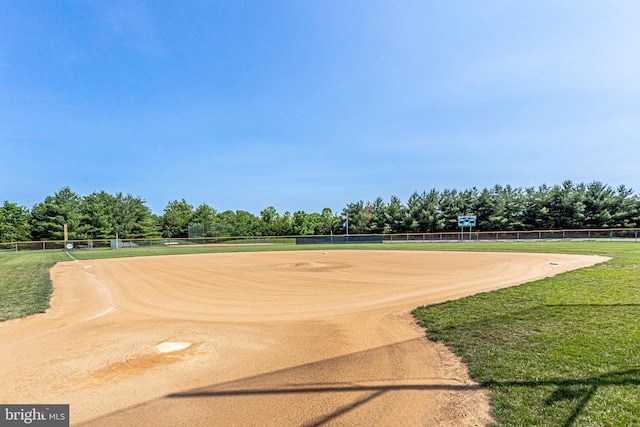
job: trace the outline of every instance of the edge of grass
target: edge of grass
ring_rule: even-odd
[[[522,242],[414,243],[291,246],[287,245],[204,247],[194,247],[74,251],[73,257],[80,259],[250,251],[347,250],[399,250],[533,252],[604,255],[613,258],[606,263],[518,286],[480,294],[457,300],[417,308],[414,313],[429,339],[440,341],[462,357],[473,379],[491,391],[492,411],[497,425],[514,426],[545,425],[563,426],[584,425],[640,425],[640,352],[636,350],[640,337],[640,245],[635,242]],[[48,271],[56,262],[71,260],[62,250],[34,253],[0,254],[0,321],[26,316],[47,310],[52,289]]]
[[[154,247],[123,248],[118,250],[105,249],[77,250],[72,252],[73,257],[82,260],[128,257],[235,252],[320,250],[416,250],[439,251],[489,251],[524,252],[590,253],[608,255],[612,251],[605,247],[603,243],[593,241],[589,242],[487,242],[426,243],[342,244],[299,245],[283,244],[257,245],[202,246]],[[52,290],[49,271],[57,262],[71,260],[64,251],[49,250],[45,251],[25,251],[0,253],[0,322],[43,312],[49,307],[49,300]],[[634,244],[630,242],[618,244]]]
[[[430,339],[443,342],[467,364],[471,377],[491,392],[492,414],[497,425],[512,426],[601,426],[640,425],[640,352],[636,349],[640,338],[640,324],[638,317],[640,310],[640,245],[621,243],[600,243],[597,247],[580,246],[580,253],[601,254],[613,257],[608,262],[541,280],[416,309],[414,314]],[[563,245],[558,245],[555,252],[565,252]]]

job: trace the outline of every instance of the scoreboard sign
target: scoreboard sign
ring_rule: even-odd
[[[473,216],[458,216],[458,226],[461,227],[475,227],[476,225],[476,221],[477,217],[475,215]]]

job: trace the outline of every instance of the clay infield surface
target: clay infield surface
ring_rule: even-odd
[[[469,379],[465,366],[441,344],[428,341],[410,313],[415,307],[527,282],[604,261],[603,257],[570,255],[395,251],[336,250],[186,255],[63,262],[51,270],[54,287],[50,309],[45,313],[0,324],[0,403],[70,403],[72,426],[395,426],[406,425],[447,426],[484,425],[490,421],[488,394]]]

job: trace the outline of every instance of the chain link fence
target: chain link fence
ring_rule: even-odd
[[[195,233],[187,238],[120,239],[101,239],[64,241],[0,242],[0,253],[27,251],[111,249],[160,248],[211,245],[290,245],[316,243],[320,244],[343,243],[348,241],[393,243],[420,242],[428,243],[447,242],[538,241],[594,241],[598,240],[615,241],[629,241],[638,242],[640,227],[629,229],[604,229],[558,230],[466,232],[418,233],[349,235],[347,240],[344,235],[322,236],[256,236],[238,237],[229,236],[209,237]]]

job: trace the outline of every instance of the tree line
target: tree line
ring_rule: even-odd
[[[129,195],[96,192],[82,197],[66,186],[30,209],[7,201],[0,208],[0,242],[51,240],[62,240],[64,223],[68,226],[69,240],[108,239],[117,236],[124,239],[145,238],[180,238],[195,234],[206,237],[229,236],[269,236],[345,234],[347,220],[350,234],[383,234],[445,232],[458,230],[457,217],[463,215],[477,215],[477,231],[506,231],[601,228],[634,228],[640,224],[640,198],[630,189],[622,185],[616,188],[599,182],[585,184],[566,181],[559,185],[524,188],[497,185],[492,188],[459,190],[451,189],[414,192],[404,204],[396,195],[387,202],[379,196],[373,201],[349,203],[341,212],[335,213],[329,208],[313,213],[301,211],[280,213],[272,206],[265,208],[258,216],[243,210],[220,212],[205,203],[195,208],[184,199],[169,202],[160,216],[152,213],[143,199]]]

